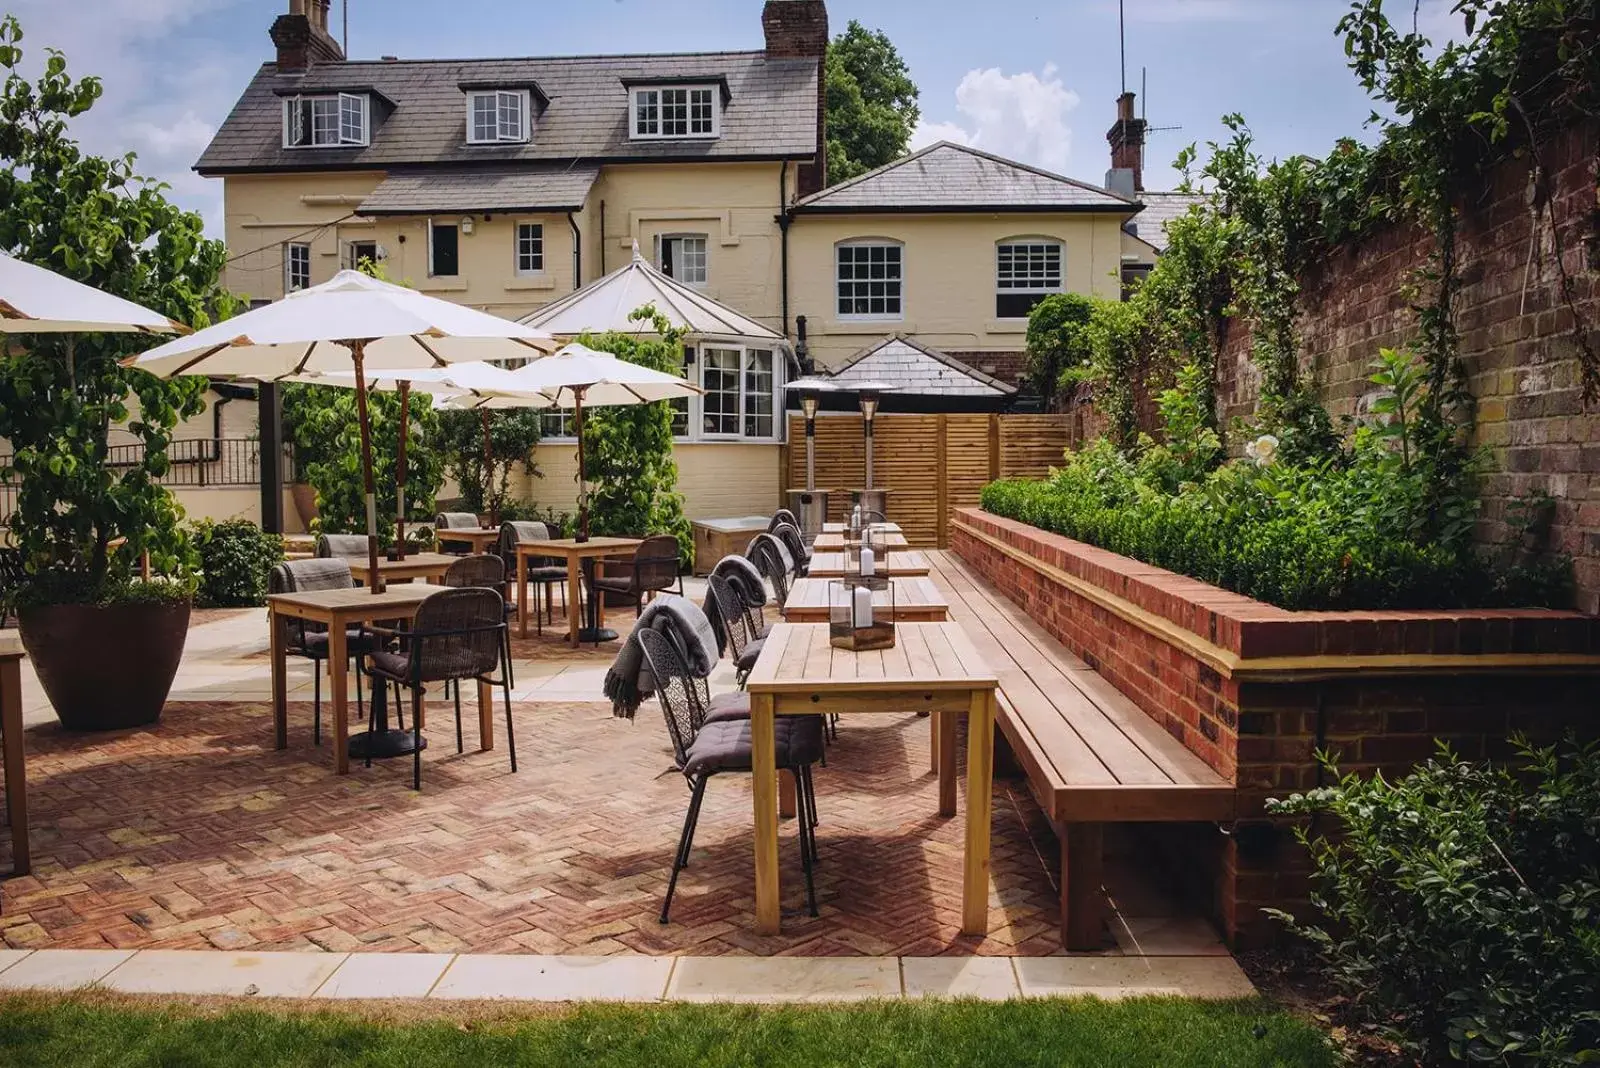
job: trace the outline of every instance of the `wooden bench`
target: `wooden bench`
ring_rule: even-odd
[[[959,622],[1000,679],[997,723],[1028,780],[1031,791],[1062,841],[1061,928],[1064,947],[1072,951],[1100,949],[1102,926],[1102,849],[1104,824],[1117,822],[1232,821],[1235,813],[1235,787],[1188,750],[1117,689],[1038,626],[1023,610],[981,579],[952,553],[928,552],[933,577],[948,597],[951,619]]]

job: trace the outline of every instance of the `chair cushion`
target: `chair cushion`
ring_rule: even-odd
[[[353,652],[366,652],[381,648],[384,643],[379,636],[355,627],[346,628],[346,641],[348,649]],[[302,648],[306,654],[326,658],[329,644],[329,635],[325,632],[318,633],[309,632],[304,635]]]
[[[753,669],[764,645],[764,637],[748,643],[742,653],[736,659],[736,668],[740,671],[748,671]]]
[[[727,720],[705,723],[686,756],[684,771],[690,776],[727,771],[750,771],[752,766],[751,723],[747,720]],[[775,763],[778,768],[795,768],[816,762],[821,758],[824,746],[823,722],[820,716],[807,715],[779,718],[775,724]]]
[[[550,581],[565,581],[568,577],[568,569],[564,566],[529,566],[527,573],[529,581],[545,582]],[[514,570],[509,574],[514,578],[515,574]]]
[[[747,692],[729,692],[712,697],[707,708],[706,723],[734,720],[749,719],[751,714],[751,699]]]
[[[590,583],[593,588],[615,593],[630,594],[634,592],[634,586],[632,577],[594,577]]]
[[[384,651],[371,654],[372,672],[383,674],[395,679],[406,680],[410,678],[410,654]]]

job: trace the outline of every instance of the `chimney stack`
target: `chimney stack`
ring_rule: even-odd
[[[1129,188],[1135,193],[1143,191],[1143,164],[1147,124],[1145,120],[1135,116],[1135,93],[1124,91],[1117,100],[1117,120],[1105,135],[1111,147],[1111,169],[1107,176],[1107,188],[1128,195]]]
[[[300,72],[317,62],[339,62],[345,58],[342,48],[329,32],[329,12],[331,0],[288,0],[288,13],[278,16],[269,31],[277,52],[277,67],[280,72]]]
[[[795,196],[802,197],[819,191],[827,185],[826,166],[827,157],[825,115],[826,109],[825,58],[830,36],[825,0],[766,0],[762,15],[766,57],[770,59],[812,59],[816,62],[818,83],[817,102],[816,156],[812,162],[801,165],[798,171]]]

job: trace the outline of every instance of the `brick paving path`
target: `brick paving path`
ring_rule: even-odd
[[[291,706],[291,749],[274,751],[266,703],[171,703],[158,728],[112,735],[71,737],[50,726],[29,733],[29,772],[36,873],[0,884],[0,935],[7,946],[414,950],[471,952],[854,955],[967,953],[1029,955],[1057,953],[1055,893],[1047,873],[1055,862],[1055,841],[1020,783],[996,783],[990,938],[978,943],[960,936],[962,820],[936,817],[936,781],[928,770],[928,721],[912,717],[848,717],[817,778],[820,813],[819,919],[806,917],[793,822],[781,834],[785,935],[767,939],[753,934],[749,778],[733,775],[711,781],[690,867],[681,878],[670,926],[656,920],[688,794],[681,776],[669,770],[670,752],[657,705],[646,705],[634,724],[613,720],[606,705],[526,702],[515,706],[521,773],[511,775],[504,750],[474,754],[475,717],[466,718],[467,755],[454,753],[450,712],[439,702],[431,710],[422,794],[409,790],[409,762],[389,762],[336,778],[328,749],[311,746],[309,703]]]

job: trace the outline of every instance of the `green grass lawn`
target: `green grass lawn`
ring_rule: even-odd
[[[588,1007],[519,1016],[509,1009],[458,1006],[310,1012],[298,1007],[213,1008],[171,1003],[133,1002],[88,994],[56,998],[30,995],[0,998],[0,1065],[192,1068],[211,1065],[284,1066],[541,1066],[598,1065],[712,1068],[737,1065],[856,1066],[1105,1066],[1109,1068],[1299,1066],[1330,1068],[1337,1062],[1317,1030],[1261,1001],[1215,1003],[1158,998],[1110,1003],[1091,1000],[1009,1002],[886,1002],[839,1008],[702,1006]]]

